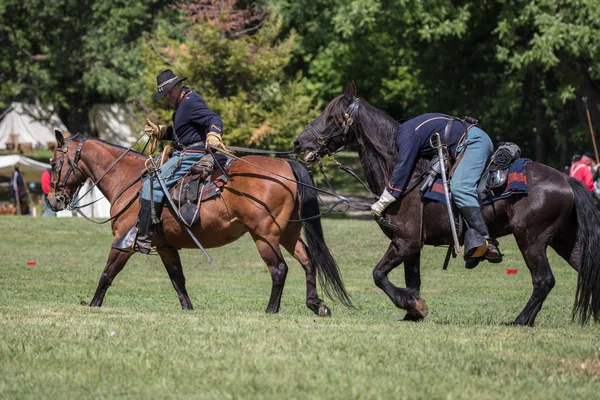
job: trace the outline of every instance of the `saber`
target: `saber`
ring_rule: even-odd
[[[461,248],[458,239],[454,219],[448,184],[447,180],[445,167],[443,147],[439,133],[436,132],[430,139],[430,144],[432,148],[437,148],[444,191],[444,192],[452,234],[454,242],[454,246],[456,254],[461,254]]]
[[[150,158],[154,171],[155,176],[159,183],[161,188],[173,211],[187,232],[201,251],[203,252],[207,259],[209,263],[212,263],[212,259],[196,237],[191,230],[184,221],[171,197],[169,191],[166,186],[160,175],[159,170],[156,166],[153,158]]]

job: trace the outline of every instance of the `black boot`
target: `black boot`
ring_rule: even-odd
[[[471,254],[465,254],[465,258],[470,258],[467,262],[467,268],[472,268],[476,266],[479,258],[486,259],[494,264],[502,261],[502,255],[498,248],[498,242],[490,237],[485,221],[479,207],[462,207],[460,210],[469,227],[477,231],[486,240],[480,247],[472,249]],[[481,255],[477,255],[477,253],[482,253]],[[474,259],[472,255],[476,255]]]
[[[137,235],[135,249],[136,250],[143,254],[149,254],[151,249],[152,237],[154,224],[160,222],[160,217],[162,210],[162,203],[154,202],[154,214],[152,214],[152,203],[150,200],[142,199],[140,201],[140,208],[137,225]]]

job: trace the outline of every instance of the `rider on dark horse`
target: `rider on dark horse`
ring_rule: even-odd
[[[486,259],[492,262],[500,262],[501,256],[497,242],[489,236],[488,230],[480,208],[477,193],[477,184],[493,152],[493,144],[488,135],[477,126],[477,121],[468,117],[464,120],[438,113],[428,113],[414,118],[402,124],[396,137],[397,157],[390,182],[378,201],[371,206],[373,215],[379,218],[387,207],[402,197],[418,157],[430,157],[434,152],[430,140],[435,133],[439,133],[441,142],[446,145],[452,163],[459,161],[449,180],[452,197],[469,227],[479,233],[482,237],[480,241],[476,240],[470,248],[465,248],[465,259],[470,260]],[[444,137],[447,131],[449,137]]]
[[[211,156],[206,157],[206,145],[227,152],[222,142],[222,121],[219,115],[210,109],[201,95],[182,85],[182,81],[188,78],[178,78],[169,68],[157,74],[157,92],[151,96],[154,101],[164,97],[175,109],[172,118],[172,125],[158,125],[148,120],[144,130],[151,139],[164,139],[171,140],[174,151],[170,159],[160,167],[159,173],[167,188],[173,187],[177,181],[185,175],[193,165],[203,159],[212,167],[213,160]],[[134,249],[144,254],[150,254],[153,229],[153,223],[159,223],[165,197],[159,182],[152,174],[144,182],[140,198],[140,208],[137,226],[137,237]],[[136,232],[133,226],[120,242],[126,241],[125,238]],[[154,216],[152,216],[152,203],[154,203]],[[116,247],[125,249],[129,246],[125,245]]]

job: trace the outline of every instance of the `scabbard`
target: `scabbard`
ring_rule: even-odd
[[[154,168],[154,172],[155,176],[158,181],[163,192],[173,212],[181,223],[182,225],[193,240],[199,249],[203,252],[209,263],[212,263],[212,259],[205,249],[202,245],[185,222],[179,213],[178,209],[175,204],[170,195],[169,191],[160,175],[160,170],[155,168]],[[153,167],[155,167],[153,159],[152,161]]]
[[[443,150],[441,145],[437,148],[438,152],[444,192],[449,220],[454,243],[454,247],[456,254],[461,254],[461,248],[458,239],[453,215],[451,198],[449,190],[445,167],[445,161]]]

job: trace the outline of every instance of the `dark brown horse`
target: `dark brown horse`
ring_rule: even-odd
[[[532,276],[533,294],[514,322],[519,325],[533,325],[545,299],[555,283],[546,253],[549,245],[579,273],[573,315],[583,323],[592,317],[597,321],[600,316],[600,220],[590,193],[577,181],[543,164],[532,162],[525,167],[529,191],[526,196],[515,196],[484,206],[483,213],[493,238],[513,233]],[[395,227],[381,227],[391,241],[387,251],[374,269],[373,275],[376,285],[383,290],[397,307],[407,310],[406,320],[421,320],[427,315],[428,309],[420,294],[420,256],[423,245],[449,245],[453,243],[447,211],[444,205],[421,199],[420,190],[413,190],[387,210],[387,215]],[[352,82],[343,93],[329,103],[324,113],[311,123],[295,140],[296,152],[306,152],[305,161],[311,161],[321,155],[334,152],[345,146],[354,146],[358,151],[368,184],[372,192],[381,193],[389,180],[396,156],[395,140],[400,124],[387,115],[356,96],[356,88]],[[403,263],[407,288],[398,288],[387,279],[389,272]],[[422,159],[416,165],[411,181],[425,171],[426,161]]]
[[[268,157],[248,156],[234,161],[229,171],[229,181],[220,195],[202,203],[200,222],[192,230],[205,248],[219,247],[232,242],[249,232],[270,272],[272,280],[272,289],[266,313],[278,313],[288,268],[280,249],[282,245],[305,269],[307,289],[306,304],[316,315],[329,316],[331,312],[317,295],[316,280],[317,275],[323,289],[328,295],[336,297],[345,305],[352,305],[342,282],[336,263],[324,242],[316,194],[312,178],[306,169],[296,162]],[[111,204],[113,243],[135,224],[139,209],[137,198],[141,186],[140,177],[145,168],[146,156],[126,149],[95,139],[76,136],[66,140],[56,131],[57,146],[52,161],[52,188],[47,199],[54,210],[66,209],[87,177],[93,180]],[[163,213],[162,223],[153,238],[153,243],[165,266],[183,309],[193,309],[186,290],[185,281],[178,248],[196,248],[195,244],[170,208]],[[107,263],[90,306],[101,306],[107,289],[133,253],[111,249]],[[308,246],[300,239],[303,227]]]

